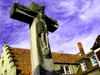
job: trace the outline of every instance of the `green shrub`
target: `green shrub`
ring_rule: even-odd
[[[56,75],[62,75],[61,72],[61,70],[56,70],[55,73],[56,71]]]

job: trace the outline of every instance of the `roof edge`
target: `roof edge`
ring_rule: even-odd
[[[66,63],[54,62],[54,64],[68,64],[75,65],[79,65],[79,63]]]

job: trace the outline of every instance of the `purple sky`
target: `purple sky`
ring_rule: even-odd
[[[45,14],[49,17],[53,18],[53,19],[57,20],[59,27],[60,28],[53,33],[49,33],[49,41],[52,53],[53,52],[58,52],[63,50],[65,52],[63,53],[68,53],[75,54],[79,52],[79,50],[77,44],[79,42],[81,42],[84,48],[86,54],[87,53],[88,53],[93,45],[96,38],[100,33],[100,0],[35,0],[33,1],[39,3],[40,5],[44,5],[45,7]],[[15,20],[10,18],[10,10],[14,3],[15,2],[17,2],[27,7],[29,6],[29,5],[33,0],[0,0],[0,53],[3,49],[3,45],[6,41],[10,47],[14,47],[30,49],[29,25],[25,23]],[[1,52],[0,55],[1,57]],[[76,52],[75,50],[76,48]]]

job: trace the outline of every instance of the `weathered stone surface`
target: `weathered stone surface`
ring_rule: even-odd
[[[58,29],[58,25],[57,21],[53,19],[46,16],[45,21],[47,25],[48,31],[53,32]]]
[[[29,6],[28,8],[24,6],[17,3],[14,4],[12,8],[10,13],[10,17],[20,21],[25,22],[30,24],[30,37],[31,51],[31,55],[32,71],[32,75],[55,75],[54,66],[53,62],[50,48],[49,44],[48,35],[48,31],[54,32],[58,27],[57,21],[51,18],[47,17],[44,13],[45,13],[44,10],[44,6],[42,6],[34,2],[32,2]]]
[[[39,60],[39,59],[41,55],[41,52],[39,55],[37,45],[37,39],[36,28],[36,24],[38,20],[36,17],[32,23],[31,27],[30,28],[30,37],[31,51],[31,56],[32,70],[32,75],[40,75],[40,71],[39,73],[40,69],[39,66],[38,66],[40,61]],[[42,60],[42,59],[41,58],[41,60]]]
[[[40,12],[42,6],[32,1],[30,5],[27,7],[36,12]]]
[[[15,2],[13,6],[10,11],[10,17],[17,20],[27,23],[30,23],[28,24],[32,23],[33,19],[35,18],[38,13],[22,5]],[[19,16],[20,16],[20,17],[19,18]]]

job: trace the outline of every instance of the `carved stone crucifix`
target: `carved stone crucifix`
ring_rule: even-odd
[[[12,8],[11,9],[10,13],[10,17],[17,20],[27,23],[30,25],[30,37],[31,53],[31,57],[32,71],[32,75],[55,75],[54,64],[52,58],[51,52],[48,39],[48,31],[53,32],[57,29],[58,29],[58,26],[57,21],[51,18],[47,17],[44,13],[45,13],[44,10],[44,6],[42,6],[34,2],[31,2],[31,3],[28,8],[22,5],[15,2]]]

